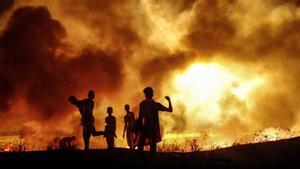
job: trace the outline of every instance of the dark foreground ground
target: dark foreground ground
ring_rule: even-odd
[[[262,143],[243,145],[239,145],[227,148],[210,151],[186,153],[157,153],[156,160],[146,164],[141,162],[137,151],[131,151],[127,149],[116,149],[112,151],[104,150],[91,150],[87,152],[81,151],[42,151],[32,152],[10,153],[0,153],[0,164],[21,165],[25,168],[29,167],[46,168],[61,168],[64,166],[69,166],[66,168],[121,168],[128,168],[132,169],[137,168],[171,168],[175,169],[196,168],[238,169],[242,169],[253,168],[257,169],[276,168],[281,168],[285,169],[292,168],[300,168],[300,137],[272,142]]]

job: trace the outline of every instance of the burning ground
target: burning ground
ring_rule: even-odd
[[[124,139],[120,138],[123,127],[124,104],[129,103],[137,116],[139,103],[143,98],[142,89],[146,86],[152,86],[155,91],[155,100],[165,103],[163,97],[168,94],[173,102],[175,111],[171,114],[161,113],[161,123],[165,141],[170,142],[174,138],[203,140],[213,147],[240,143],[267,140],[263,137],[257,140],[256,134],[261,132],[271,140],[283,138],[298,136],[299,126],[299,75],[300,33],[300,13],[298,0],[227,0],[223,1],[211,0],[160,1],[154,0],[126,1],[117,0],[107,1],[92,0],[88,1],[78,0],[26,0],[2,0],[0,5],[0,135],[16,135],[27,144],[45,147],[53,138],[74,135],[81,137],[79,122],[80,114],[67,101],[68,96],[75,95],[80,98],[86,97],[88,89],[94,89],[96,93],[96,103],[94,112],[96,119],[96,126],[98,130],[104,129],[105,108],[111,105],[118,120],[118,133],[117,146],[125,147]],[[105,147],[102,138],[93,138],[93,148]]]

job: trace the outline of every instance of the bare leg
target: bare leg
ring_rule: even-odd
[[[134,135],[131,131],[127,131],[126,133],[127,143],[130,149],[134,149]]]
[[[155,160],[155,156],[157,145],[156,141],[152,140],[152,142],[150,146],[150,159],[151,161]]]
[[[145,136],[142,132],[140,138],[138,145],[138,150],[141,158],[144,163],[145,161],[144,146],[145,140]]]
[[[110,135],[106,137],[107,147],[109,149],[113,149],[114,147],[114,136],[112,135]]]
[[[94,136],[100,136],[105,134],[105,132],[103,131],[96,131],[95,127],[93,125],[92,136],[96,137]]]
[[[89,150],[89,141],[91,134],[91,132],[88,128],[84,127],[83,130],[83,136],[85,148],[83,149],[88,150]]]

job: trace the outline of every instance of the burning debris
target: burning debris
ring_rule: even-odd
[[[283,128],[277,127],[279,128],[267,128],[256,132],[250,136],[246,136],[244,137],[235,142],[237,142],[241,144],[250,143],[254,143],[267,142],[274,141],[291,138],[300,136],[300,132],[298,131],[293,131],[289,129],[287,130],[281,129]],[[250,135],[249,133],[248,135]]]
[[[13,152],[14,148],[14,145],[11,143],[10,143],[6,145],[3,151],[6,152]]]
[[[0,136],[0,152],[18,152],[25,151],[25,144],[23,139],[20,139],[20,137],[16,135],[11,135],[13,136]]]
[[[220,142],[215,141],[218,140],[213,133],[208,133],[204,132],[200,133],[180,134],[165,134],[163,142],[159,146],[159,151],[164,152],[193,152],[211,150],[223,148],[238,145],[256,143],[269,142],[281,140],[300,136],[300,131],[295,131],[283,129],[279,127],[277,128],[268,128],[258,131],[252,133],[248,133],[240,134],[240,138],[237,138],[233,141],[229,141],[225,142],[221,139]]]

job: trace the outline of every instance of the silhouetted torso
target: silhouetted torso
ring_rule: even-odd
[[[107,146],[108,149],[113,149],[115,145],[114,144],[114,139],[116,136],[116,118],[114,116],[110,115],[106,117],[105,120],[106,125],[105,126],[105,134]]]
[[[126,123],[127,127],[127,131],[130,130],[128,131],[133,131],[134,130],[135,120],[134,113],[132,112],[127,113],[124,117],[124,122]]]
[[[114,116],[110,115],[111,116],[107,116],[105,119],[106,126],[105,127],[105,131],[107,135],[115,135],[116,127],[116,118]]]
[[[89,99],[86,99],[79,101],[77,108],[78,106],[79,109],[82,116],[82,121],[81,121],[83,126],[90,125],[92,125],[94,121],[93,111],[94,105],[94,101]]]
[[[165,107],[161,104],[156,102],[152,99],[145,99],[140,103],[140,107],[139,118],[144,118],[144,122],[141,129],[144,134],[146,140],[144,141],[149,142],[147,141],[152,142],[152,141],[157,142],[161,141],[161,136],[160,131],[159,120],[158,111],[163,110],[164,110]]]

